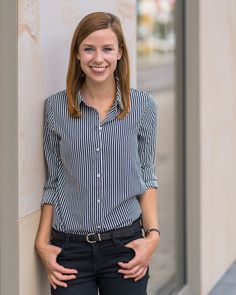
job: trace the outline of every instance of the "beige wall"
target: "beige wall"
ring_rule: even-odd
[[[132,85],[135,86],[136,76],[136,58],[134,53],[136,49],[136,8],[134,0],[100,1],[90,1],[92,2],[74,0],[70,1],[56,0],[47,1],[37,0],[19,0],[18,5],[18,102],[19,125],[18,130],[18,137],[19,149],[18,153],[19,173],[19,194],[18,219],[19,237],[19,273],[20,295],[48,295],[48,287],[47,280],[34,250],[34,241],[39,220],[41,195],[45,176],[42,146],[43,103],[46,97],[55,92],[65,88],[65,80],[70,43],[75,26],[84,15],[93,11],[110,11],[119,16],[122,22],[130,53],[132,78]]]
[[[235,233],[236,217],[235,210],[236,206],[235,187],[236,165],[236,4],[235,0],[200,0],[200,7],[200,89],[200,132],[201,136],[200,140],[201,156],[200,161],[201,169],[200,173],[201,181],[200,193],[201,199],[200,223],[201,231],[201,267],[202,295],[206,294],[236,258],[236,238]]]

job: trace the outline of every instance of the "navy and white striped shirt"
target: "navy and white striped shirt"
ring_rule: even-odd
[[[129,225],[141,215],[141,209],[137,197],[143,193],[149,188],[158,188],[157,179],[155,175],[155,150],[157,123],[157,109],[153,98],[147,93],[131,88],[131,110],[124,119],[116,119],[117,115],[123,107],[120,92],[118,88],[116,100],[103,122],[99,122],[99,113],[93,108],[88,106],[83,100],[82,96],[78,93],[78,101],[82,115],[80,119],[71,117],[68,111],[66,90],[59,92],[48,98],[45,103],[44,138],[44,150],[47,167],[47,178],[45,184],[42,204],[54,204],[53,228],[62,232],[85,234],[91,232],[101,232]]]

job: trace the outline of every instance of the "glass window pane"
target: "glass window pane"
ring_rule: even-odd
[[[138,88],[149,92],[157,102],[159,117],[159,123],[156,164],[156,168],[159,181],[158,197],[159,205],[159,220],[161,231],[161,243],[153,258],[150,268],[151,278],[149,284],[149,294],[173,294],[182,286],[184,279],[184,247],[183,234],[184,230],[183,225],[183,203],[184,199],[183,194],[183,157],[181,147],[183,147],[181,141],[183,138],[183,117],[181,107],[183,110],[183,100],[178,100],[177,89],[179,89],[176,84],[180,79],[176,79],[176,24],[175,20],[176,14],[177,1],[173,0],[139,0],[137,3],[137,17],[138,21],[137,36],[138,74]]]

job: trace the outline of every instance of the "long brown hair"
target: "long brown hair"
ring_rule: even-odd
[[[82,19],[76,28],[72,39],[70,51],[70,55],[67,75],[66,86],[67,93],[68,99],[68,109],[70,114],[74,117],[80,117],[81,113],[77,101],[78,91],[82,86],[85,81],[85,76],[81,68],[79,60],[77,59],[77,55],[79,51],[79,47],[82,41],[89,35],[95,31],[110,28],[116,35],[118,39],[119,48],[122,53],[121,59],[117,61],[117,66],[114,74],[118,79],[115,80],[118,81],[123,105],[123,109],[116,118],[123,119],[130,109],[130,74],[128,53],[126,44],[120,21],[118,17],[110,13],[100,12],[95,12],[89,14]]]

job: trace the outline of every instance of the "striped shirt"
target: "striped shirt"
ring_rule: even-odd
[[[101,232],[129,225],[140,216],[141,212],[138,197],[149,188],[158,188],[157,179],[155,175],[155,149],[157,125],[157,107],[152,97],[148,93],[131,88],[131,110],[124,119],[117,119],[117,115],[123,107],[120,90],[118,88],[116,99],[103,122],[99,122],[99,113],[93,108],[88,106],[79,92],[78,99],[82,116],[78,118],[71,117],[68,111],[66,90],[59,92],[46,99],[45,104],[44,131],[44,152],[47,165],[47,173],[42,200],[42,204],[54,204],[54,213],[52,225],[54,229],[69,233],[86,234],[92,232]]]

